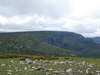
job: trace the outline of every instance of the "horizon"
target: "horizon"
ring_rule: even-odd
[[[48,31],[42,30],[39,31],[39,30],[36,31],[17,31],[13,32],[15,31],[11,32],[13,31],[9,32],[0,32],[1,33],[22,33],[26,32],[24,33],[31,32],[65,32],[77,34],[82,36],[86,38],[98,38],[99,36],[87,37],[79,33],[67,31],[55,31],[57,30],[53,31],[47,30]]]

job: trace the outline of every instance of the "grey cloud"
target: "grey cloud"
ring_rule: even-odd
[[[4,24],[6,25],[1,24],[0,27],[0,32],[3,31],[24,31],[29,30],[27,31],[33,30],[31,31],[36,30],[44,30],[42,29],[46,30],[50,29],[55,30],[57,28],[59,30],[66,31],[70,30],[71,31],[80,33],[84,35],[85,33],[86,35],[92,33],[98,36],[98,35],[94,33],[98,30],[96,29],[100,29],[100,24],[99,26],[100,22],[98,21],[93,23],[92,21],[96,21],[95,20],[100,18],[100,14],[99,14],[100,12],[98,12],[96,11],[93,15],[92,13],[92,17],[95,18],[89,22],[89,23],[85,20],[81,21],[79,17],[79,19],[76,18],[81,16],[80,15],[79,13],[79,16],[75,16],[75,17],[69,15],[73,14],[72,15],[74,14],[71,9],[68,2],[70,0],[0,0],[0,16],[2,16],[8,19],[14,17],[12,16],[16,16],[22,19],[23,21],[25,17],[30,16],[38,15],[37,19],[38,18],[40,18],[42,16],[46,17],[47,20],[48,17],[52,19],[54,21],[42,22],[44,21],[37,23],[36,23],[34,18],[29,22],[25,24],[19,24],[15,23],[15,24],[11,22]],[[70,26],[67,28],[63,26],[66,24],[66,22],[70,22],[70,20],[64,20],[64,23],[63,21],[59,22],[53,22],[60,18],[63,18],[63,16],[69,19],[71,18],[72,27]],[[82,17],[80,18],[84,18],[86,19],[86,17]],[[82,15],[84,16],[85,14],[83,13]],[[76,20],[78,20],[78,24]],[[72,19],[75,18],[75,20]],[[76,26],[73,25],[76,24]],[[89,26],[89,28],[86,27]],[[68,23],[69,24],[71,23]],[[97,24],[99,25],[96,25]]]
[[[36,14],[48,16],[54,17],[58,17],[63,16],[67,13],[68,13],[68,0],[0,0],[0,10],[1,10],[0,14],[10,15],[11,17],[11,13],[13,15],[23,15],[23,14],[27,15],[31,15]]]
[[[75,31],[83,34],[86,33],[91,33],[96,32],[97,27],[96,29],[94,26],[94,25],[90,24],[92,25],[86,24],[88,25],[85,24],[79,24],[75,29],[77,30]],[[87,25],[88,26],[90,27],[88,29]]]

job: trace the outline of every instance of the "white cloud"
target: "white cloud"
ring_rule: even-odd
[[[15,16],[9,19],[9,23],[13,24],[11,23],[16,24],[24,24],[29,23],[32,19],[32,17],[30,16],[22,18],[22,17]]]
[[[8,19],[4,17],[0,16],[0,22],[1,24],[5,24],[8,23]]]
[[[71,13],[72,11],[71,15],[76,17],[80,17],[93,16],[93,15],[95,12],[96,11],[100,10],[100,0],[70,0],[70,9],[72,10]]]

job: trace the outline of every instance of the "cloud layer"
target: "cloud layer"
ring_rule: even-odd
[[[49,30],[66,31],[70,31],[74,32],[79,33],[87,37],[89,37],[100,36],[100,13],[99,15],[100,9],[100,0],[0,0],[0,31],[3,32],[21,31],[27,31],[44,30]]]

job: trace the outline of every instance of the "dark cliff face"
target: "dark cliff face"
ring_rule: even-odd
[[[5,38],[16,37],[17,34],[17,36],[22,35],[27,35],[28,37],[32,37],[32,36],[37,39],[41,42],[44,42],[50,45],[65,49],[67,49],[75,52],[81,56],[88,57],[100,57],[100,48],[98,44],[97,44],[92,40],[88,38],[83,37],[82,35],[70,32],[53,31],[36,31],[32,32],[24,32],[12,33],[0,34],[0,38],[3,39]],[[24,38],[25,37],[21,38],[24,39]]]

